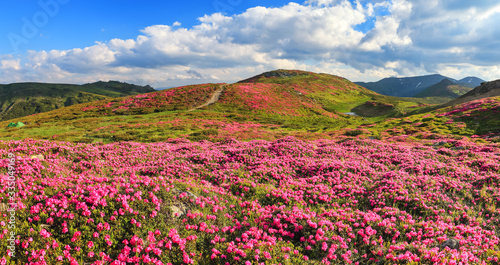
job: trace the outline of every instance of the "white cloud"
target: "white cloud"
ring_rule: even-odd
[[[346,0],[309,0],[302,4],[292,3],[276,8],[257,7],[251,8],[240,14],[227,16],[217,13],[199,18],[199,24],[189,28],[184,27],[178,22],[168,25],[154,25],[144,28],[135,39],[114,39],[88,47],[66,50],[30,51],[27,58],[19,59],[0,57],[1,67],[10,69],[0,73],[0,80],[37,79],[41,81],[57,81],[82,82],[111,79],[160,86],[169,86],[202,82],[236,81],[264,71],[278,68],[299,69],[337,74],[353,80],[372,80],[389,76],[433,73],[438,72],[458,78],[457,74],[471,75],[468,71],[486,79],[498,79],[500,30],[496,25],[500,24],[500,5],[490,0],[469,1],[383,0],[360,0],[353,3]],[[373,28],[367,32],[355,31],[356,26],[373,20]]]
[[[11,59],[9,60],[0,60],[0,69],[5,70],[11,69],[16,70],[21,70],[20,59]]]
[[[100,72],[106,65],[115,61],[114,56],[115,52],[111,50],[106,44],[98,43],[96,45],[82,49],[78,48],[63,51],[53,50],[49,52],[43,51],[37,52],[29,51],[29,58],[32,64],[36,67],[43,67],[46,65],[56,65],[62,70],[73,73],[85,73]]]

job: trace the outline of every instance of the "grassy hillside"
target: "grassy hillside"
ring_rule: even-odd
[[[110,98],[151,92],[155,90],[148,86],[139,86],[113,81],[108,82],[100,82],[82,85],[60,84],[34,83],[17,83],[5,85],[0,85],[0,120],[8,120],[48,111],[77,104],[102,100]]]
[[[403,135],[425,138],[429,134],[441,137],[449,134],[467,136],[478,134],[495,133],[498,126],[495,121],[497,117],[494,98],[488,109],[492,114],[480,116],[480,121],[472,120],[462,121],[440,116],[446,109],[438,109],[439,105],[427,99],[399,98],[380,95],[336,76],[299,71],[278,70],[270,72],[233,84],[206,84],[180,87],[141,95],[110,99],[76,105],[28,117],[23,117],[22,121],[29,125],[22,128],[5,128],[10,121],[0,122],[0,136],[4,139],[22,139],[27,138],[87,142],[105,142],[124,141],[157,142],[179,137],[194,140],[204,140],[219,141],[229,138],[244,140],[258,139],[271,140],[279,139],[285,136],[292,136],[302,139],[314,139],[329,138],[344,134],[353,136],[382,138]],[[202,105],[218,90],[222,92],[217,102],[197,110],[191,111],[195,107]],[[345,115],[344,112],[354,112],[362,116]],[[454,106],[461,110],[462,106]]]
[[[288,91],[296,95],[304,101],[308,101],[319,108],[334,113],[339,113],[354,112],[361,116],[375,117],[384,116],[395,116],[402,115],[416,108],[432,104],[442,103],[443,100],[434,98],[430,99],[402,98],[381,95],[365,88],[355,84],[344,78],[327,74],[317,74],[309,72],[286,70],[279,70],[268,72],[246,80],[239,82],[239,84],[245,84],[245,90],[252,91],[252,86],[256,86],[259,84],[265,84]],[[265,109],[274,109],[270,106],[266,106]],[[298,102],[294,106],[301,106]],[[260,100],[257,96],[256,100]]]
[[[471,137],[481,142],[487,141],[500,142],[500,97],[490,97],[438,109],[422,113],[400,118],[392,118],[370,124],[366,124],[359,126],[356,130],[360,136],[369,137],[374,137],[380,139],[384,138],[399,137],[417,139],[429,139],[450,138],[461,139],[465,137]],[[348,132],[353,129],[347,129]]]
[[[190,109],[205,102],[221,84],[207,84],[181,87],[145,94],[104,100],[75,105],[35,115],[22,118],[22,122],[29,124],[19,130],[13,130],[6,127],[9,121],[0,122],[0,136],[5,139],[19,139],[30,138],[88,142],[99,141],[107,142],[132,140],[145,142],[166,140],[170,138],[185,137],[191,133],[223,125],[211,123],[224,118],[224,123],[231,124],[232,120],[224,117],[222,113],[212,113],[208,114],[188,111]]]

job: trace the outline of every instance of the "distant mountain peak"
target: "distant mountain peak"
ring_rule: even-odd
[[[457,81],[460,83],[470,84],[476,86],[482,85],[480,84],[486,81],[484,80],[473,76],[469,76],[459,80]]]
[[[437,74],[431,74],[431,75],[408,77],[397,77],[385,78],[380,80],[376,82],[354,82],[357,84],[364,87],[383,95],[403,97],[413,97],[427,88],[447,78],[448,77]]]
[[[441,82],[446,79],[448,84],[451,83],[457,85],[473,88],[485,80],[472,76],[457,80],[438,74],[429,74],[429,75],[406,77],[391,77],[382,79],[376,82],[354,82],[357,84],[383,95],[403,97],[413,97],[418,95],[423,91],[432,86]]]

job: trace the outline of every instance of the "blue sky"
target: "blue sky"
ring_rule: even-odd
[[[280,68],[297,69],[336,74],[354,81],[372,81],[391,76],[406,76],[438,73],[455,78],[477,76],[487,80],[500,78],[500,53],[497,48],[500,43],[500,4],[490,0],[439,0],[431,2],[422,0],[311,0],[294,2],[278,0],[266,1],[244,0],[177,1],[87,0],[7,0],[0,3],[0,83],[7,83],[28,81],[78,83],[113,80],[164,87],[205,82],[232,82],[269,70]]]
[[[46,13],[44,7],[55,11],[54,16],[49,18],[36,37],[30,38],[28,43],[19,46],[20,53],[24,53],[28,50],[49,50],[56,49],[60,50],[91,46],[97,41],[103,42],[115,38],[135,38],[141,30],[148,26],[160,24],[172,24],[177,21],[185,27],[191,27],[199,22],[197,18],[220,11],[230,15],[240,13],[253,6],[261,5],[263,1],[247,0],[211,1],[193,0],[189,1],[127,0],[67,0],[59,2],[55,0],[41,0],[42,5],[36,0],[9,0],[0,2],[0,10],[2,25],[0,29],[0,36],[4,36],[4,40],[0,42],[0,54],[17,53],[7,37],[10,32],[21,35],[24,24],[23,17],[31,21],[37,12],[42,12]],[[268,7],[281,6],[290,1],[274,0],[266,1],[264,5]],[[53,7],[55,2],[59,8]]]

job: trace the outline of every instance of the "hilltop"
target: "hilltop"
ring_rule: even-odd
[[[0,85],[0,120],[7,120],[39,113],[77,104],[96,101],[113,98],[152,92],[155,90],[149,86],[139,86],[131,84],[114,81],[104,82],[101,81],[82,85],[64,84],[36,83],[16,83],[4,85]]]
[[[292,108],[289,112],[297,111],[297,108],[313,108],[332,113],[355,113],[361,116],[369,116],[373,117],[386,116],[395,116],[404,114],[411,108],[433,103],[440,103],[443,101],[434,102],[430,100],[411,98],[400,98],[381,95],[377,93],[356,84],[342,77],[326,74],[318,74],[310,72],[291,70],[275,70],[238,82],[233,89],[239,90],[243,89],[244,92],[238,94],[245,94],[249,91],[257,92],[259,86],[268,91],[287,91],[291,93],[291,96],[286,96],[287,100],[295,98],[295,102],[288,103]],[[276,111],[275,107],[268,105],[264,102],[260,102],[264,105],[261,109],[268,109]],[[252,99],[259,103],[260,97]],[[282,99],[275,102],[283,103]],[[284,106],[275,106],[280,107],[286,109]]]

